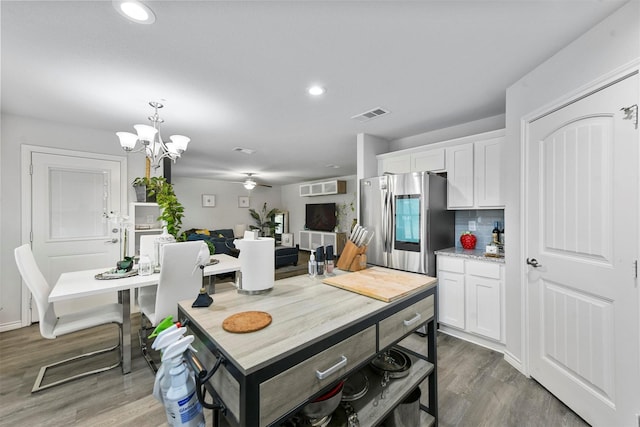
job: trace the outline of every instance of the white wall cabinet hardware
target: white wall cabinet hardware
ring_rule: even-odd
[[[327,232],[307,230],[302,230],[299,232],[298,241],[299,249],[313,251],[318,247],[332,245],[334,248],[334,252],[337,256],[341,253],[346,243],[346,233],[340,232],[339,233],[333,232]]]
[[[449,326],[499,342],[503,342],[504,332],[503,322],[504,316],[504,265],[500,263],[452,257],[438,254],[439,308],[438,319],[440,323]]]
[[[504,137],[499,137],[481,140],[446,148],[446,166],[448,182],[448,209],[473,209],[504,208],[504,203],[501,194],[501,160],[504,141]]]
[[[140,245],[140,236],[146,234],[160,234],[162,231],[162,227],[158,217],[160,216],[161,210],[157,203],[133,202],[129,204],[129,222],[133,225],[129,230],[130,234],[128,238],[127,251],[127,256],[134,256],[139,255]]]
[[[340,180],[330,180],[332,181],[319,182],[315,183],[301,184],[299,188],[299,193],[301,197],[312,196],[332,195],[337,194],[346,194],[346,181]]]

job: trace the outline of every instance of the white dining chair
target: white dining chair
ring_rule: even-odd
[[[89,309],[75,312],[58,317],[55,312],[53,304],[48,302],[51,288],[39,268],[29,245],[25,244],[15,249],[14,254],[18,269],[25,283],[31,292],[36,303],[39,316],[39,327],[42,337],[48,339],[54,339],[60,336],[107,324],[114,323],[119,326],[119,339],[117,345],[76,356],[44,366],[40,370],[32,389],[33,393],[77,379],[109,370],[120,366],[122,358],[121,352],[117,363],[97,369],[82,372],[42,386],[47,369],[92,356],[112,351],[119,348],[122,337],[122,305],[117,303],[107,304]]]
[[[184,300],[195,300],[202,286],[202,270],[199,266],[199,255],[203,247],[209,254],[206,243],[199,241],[171,243],[163,245],[160,274],[156,292],[139,294],[138,303],[142,317],[142,326],[139,333],[140,343],[143,356],[153,371],[157,370],[156,364],[148,350],[148,338],[151,329],[156,327],[165,317],[172,316],[174,322],[178,321],[178,302]]]

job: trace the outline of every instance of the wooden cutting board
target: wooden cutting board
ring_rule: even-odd
[[[406,272],[380,267],[371,267],[360,271],[324,278],[323,283],[337,287],[386,302],[390,302],[421,288],[433,285],[437,279],[426,275]]]

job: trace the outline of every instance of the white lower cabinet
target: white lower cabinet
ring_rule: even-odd
[[[441,324],[457,328],[463,331],[501,342],[504,340],[504,329],[503,325],[504,313],[503,295],[504,281],[504,265],[496,262],[475,260],[438,255],[438,270],[437,274],[439,282],[438,290],[439,300],[438,320]]]

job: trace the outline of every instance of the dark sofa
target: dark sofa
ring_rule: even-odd
[[[234,233],[232,229],[208,230],[210,234],[199,233],[197,229],[191,229],[184,232],[186,233],[188,241],[202,240],[211,242],[215,248],[215,254],[226,254],[234,257],[238,257],[240,251],[235,246],[233,242],[234,240]]]

